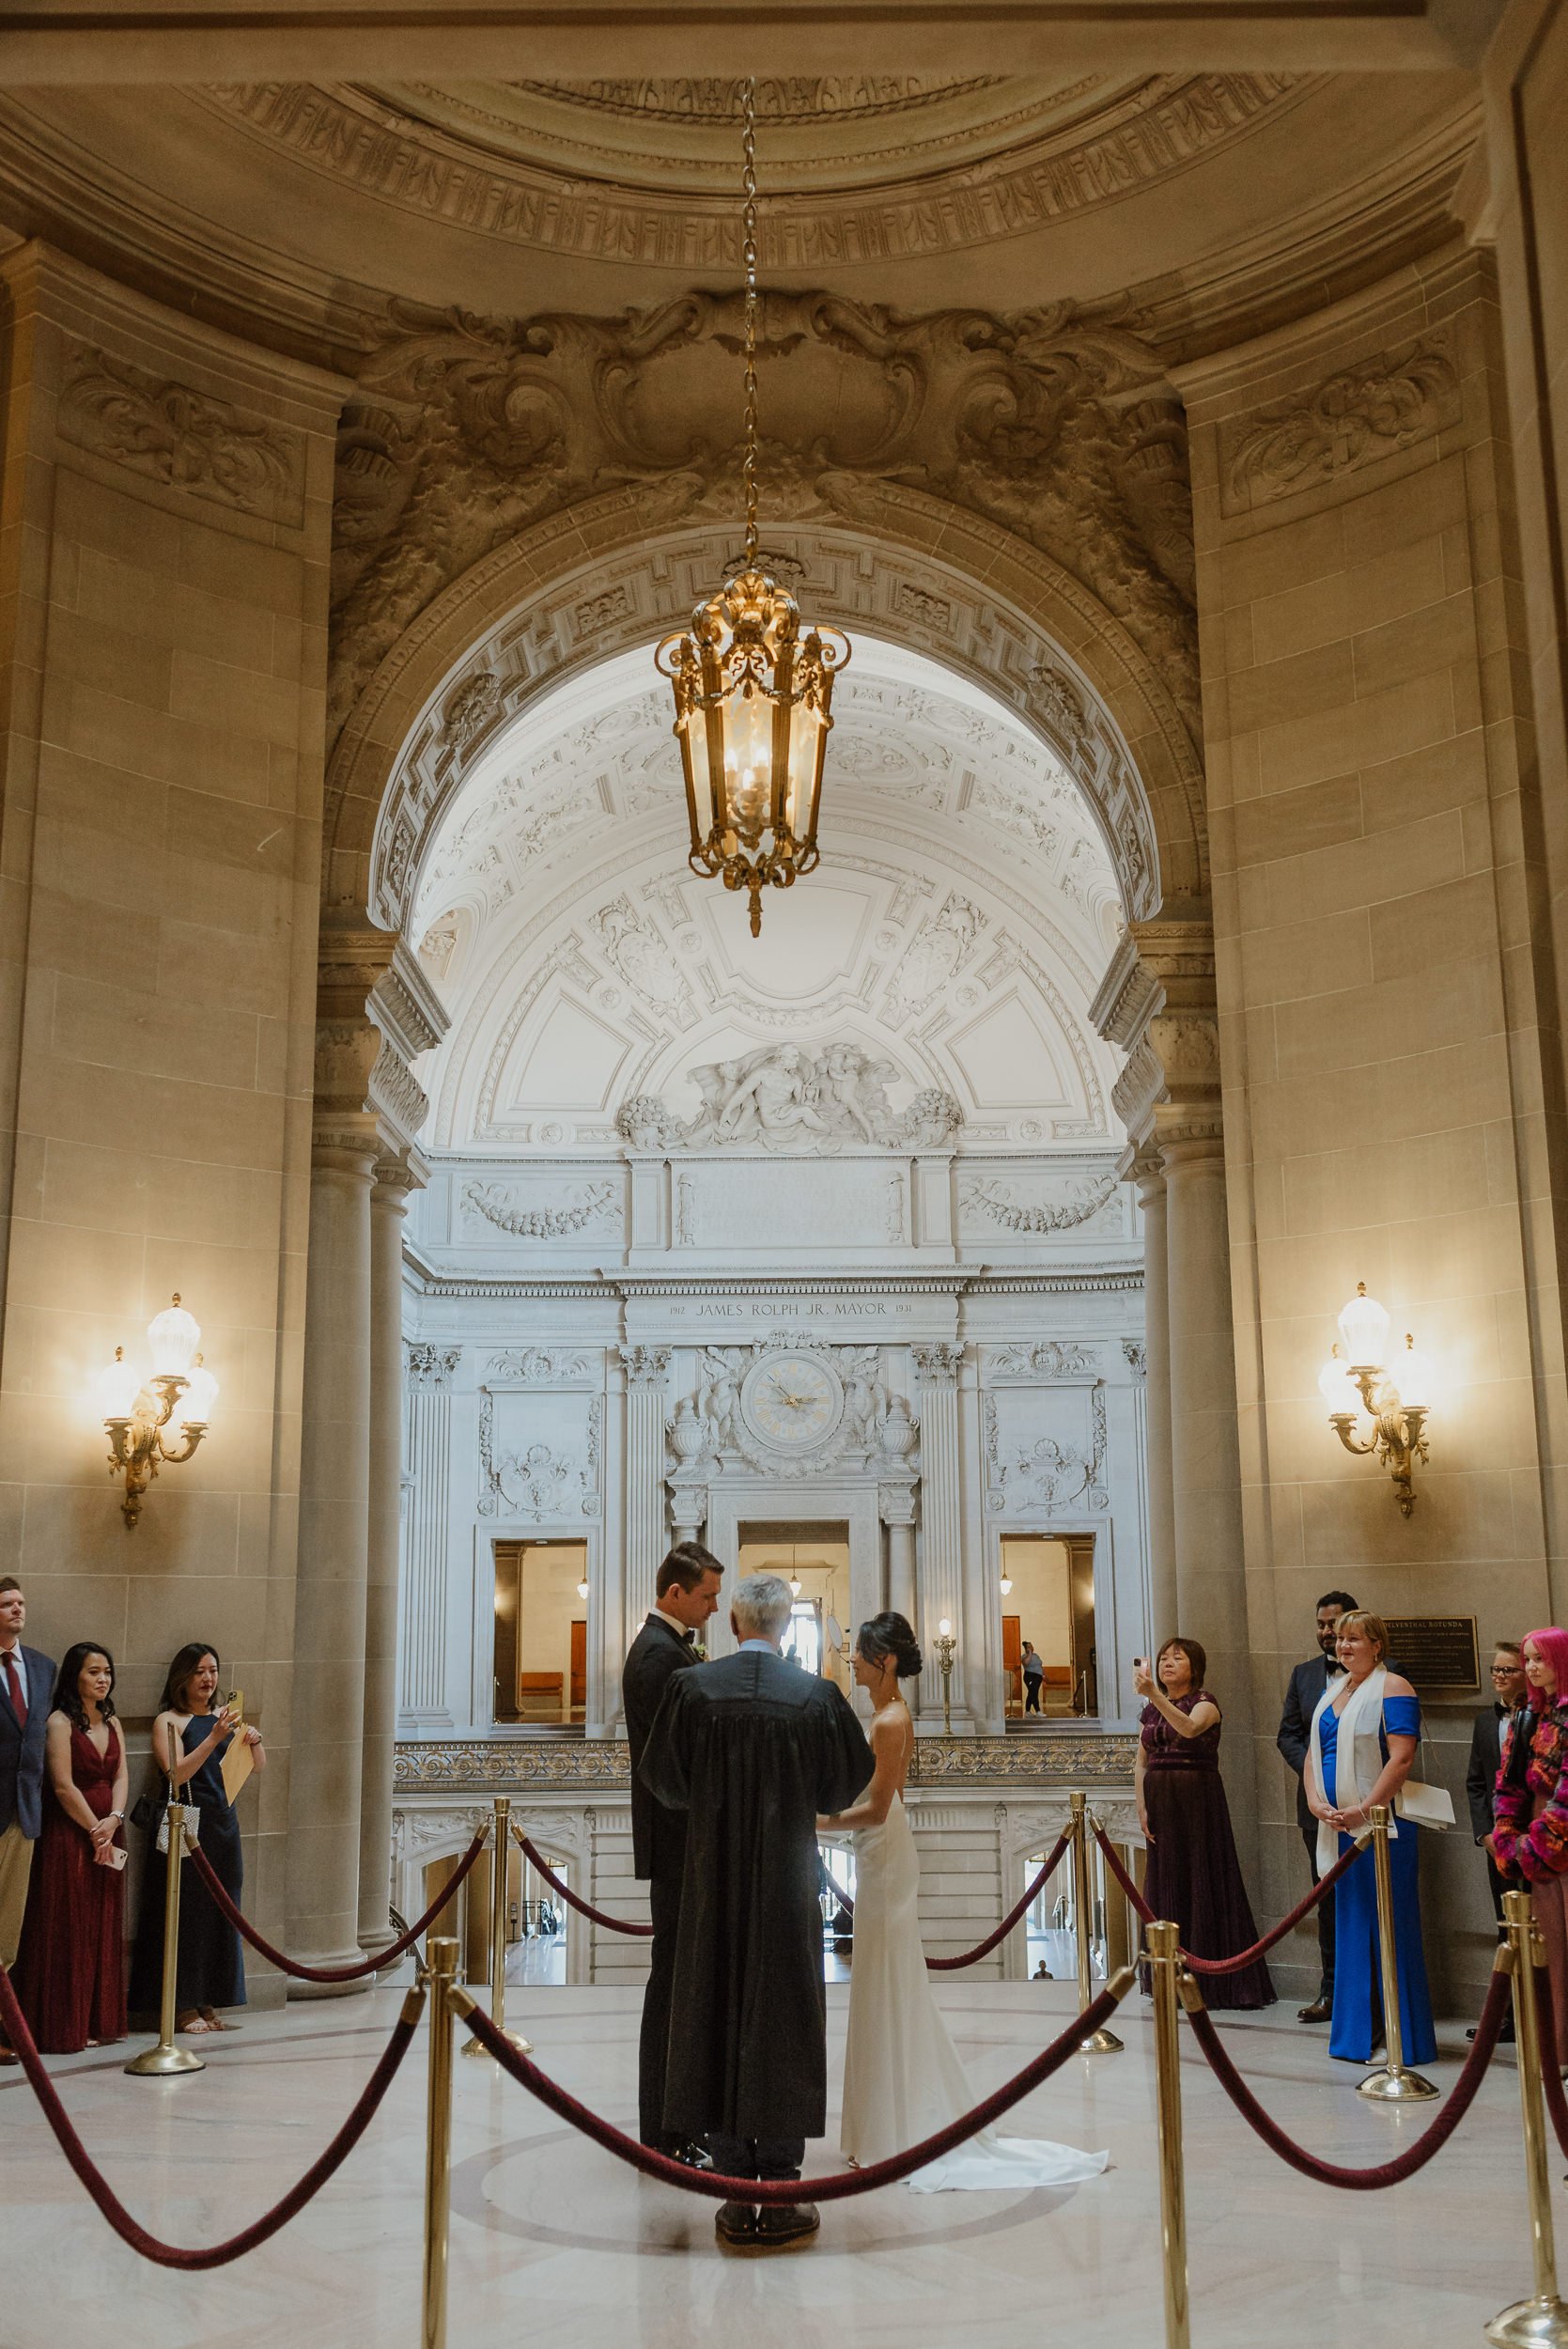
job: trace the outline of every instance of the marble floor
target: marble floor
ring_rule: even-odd
[[[1158,2344],[1162,2312],[1149,2008],[1135,1997],[1124,2009],[1125,2054],[1076,2062],[1021,2108],[1010,2127],[1111,2151],[1110,2172],[1074,2190],[914,2196],[899,2186],[827,2209],[814,2247],[764,2258],[719,2251],[709,2204],[643,2181],[565,2128],[483,2061],[457,2062],[449,2340],[454,2349],[528,2341],[556,2349],[678,2349],[722,2338],[755,2349],[945,2349],[954,2341]],[[1247,2132],[1188,2045],[1184,2068],[1194,2349],[1250,2349],[1270,2339],[1330,2349],[1458,2349],[1529,2282],[1514,2070],[1505,2051],[1453,2144],[1413,2184],[1373,2196],[1331,2192],[1289,2172]],[[189,2278],[146,2267],[109,2233],[66,2168],[18,2073],[0,2074],[0,2241],[9,2253],[0,2292],[0,2349],[54,2349],[68,2309],[103,2318],[116,2349],[210,2349],[216,2341],[320,2349],[418,2349],[424,2071],[422,2038],[367,2138],[322,2196],[267,2247],[229,2269]],[[175,2083],[127,2078],[109,2051],[56,2061],[69,2108],[118,2190],[150,2227],[186,2241],[208,2242],[245,2223],[305,2167],[348,2108],[396,2015],[397,1992],[251,2015],[241,2031],[206,2047],[208,2070]],[[1352,2093],[1358,2073],[1329,2062],[1324,2038],[1281,2009],[1226,2026],[1244,2070],[1273,2110],[1312,2148],[1350,2162],[1386,2157],[1428,2115],[1372,2108]],[[630,1991],[523,1988],[508,2003],[552,2073],[624,2126],[633,2123],[638,1994]],[[944,1983],[939,1996],[977,2085],[998,2084],[1072,2011],[1068,1984]],[[841,2067],[846,1989],[830,1988],[832,2078]],[[1454,2022],[1433,2075],[1452,2081],[1464,2044]],[[808,2167],[837,2167],[829,2142],[808,2148]],[[1568,2269],[1568,2192],[1557,2196]]]

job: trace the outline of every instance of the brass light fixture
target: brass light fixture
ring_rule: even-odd
[[[1404,1350],[1389,1369],[1384,1361],[1391,1318],[1378,1301],[1367,1295],[1364,1282],[1339,1315],[1340,1338],[1318,1377],[1319,1391],[1328,1407],[1329,1422],[1346,1451],[1358,1455],[1375,1455],[1392,1478],[1402,1516],[1409,1517],[1415,1505],[1414,1469],[1429,1459],[1426,1423],[1431,1403],[1431,1379],[1428,1365],[1406,1332]],[[1371,1434],[1363,1440],[1358,1427],[1363,1409],[1373,1420]]]
[[[656,663],[672,687],[688,802],[691,868],[704,878],[721,877],[727,890],[749,892],[751,935],[760,935],[762,889],[788,887],[817,865],[818,806],[834,677],[851,656],[848,640],[838,630],[809,626],[802,637],[800,607],[766,567],[758,545],[757,287],[754,79],[743,88],[744,305],[745,405],[743,473],[746,516],[744,552],[727,566],[722,584],[693,611],[690,630],[668,637],[657,649]]]
[[[179,1465],[191,1458],[207,1432],[219,1386],[199,1353],[200,1328],[175,1294],[171,1304],[149,1322],[147,1333],[152,1358],[152,1373],[146,1380],[124,1358],[124,1348],[116,1346],[114,1360],[98,1375],[98,1397],[110,1440],[109,1473],[124,1480],[122,1513],[128,1528],[138,1522],[144,1494],[162,1465]],[[163,1432],[179,1409],[181,1441],[169,1446]]]
[[[952,1682],[957,1643],[950,1619],[944,1617],[939,1620],[938,1635],[934,1642],[942,1680],[943,1735],[949,1737],[953,1735],[951,1703]]]

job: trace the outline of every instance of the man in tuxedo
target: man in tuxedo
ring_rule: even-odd
[[[1496,1865],[1491,1840],[1495,1823],[1495,1789],[1502,1762],[1504,1735],[1515,1723],[1528,1696],[1520,1642],[1501,1640],[1496,1643],[1490,1671],[1493,1700],[1475,1719],[1466,1785],[1474,1840],[1485,1852],[1490,1890],[1500,1939],[1503,1935],[1502,1892],[1508,1889]],[[1504,2041],[1513,2039],[1513,2021],[1510,2014],[1499,2035]]]
[[[687,1831],[685,1812],[668,1810],[655,1799],[640,1775],[646,1742],[670,1679],[702,1659],[694,1650],[695,1636],[715,1611],[723,1571],[721,1562],[702,1544],[689,1541],[674,1548],[660,1567],[656,1581],[656,1604],[631,1645],[623,1672],[623,1708],[629,1751],[635,1877],[648,1882],[653,1935],[640,2042],[640,2137],[649,2147],[698,2163],[706,2159],[698,2147],[664,2127],[665,2073]]]
[[[1314,1886],[1319,1879],[1316,1852],[1318,1824],[1309,1808],[1303,1781],[1313,1715],[1330,1680],[1341,1672],[1334,1649],[1339,1617],[1358,1608],[1358,1601],[1344,1591],[1332,1591],[1319,1599],[1315,1608],[1318,1654],[1293,1670],[1277,1736],[1277,1746],[1297,1778],[1296,1812]],[[1334,1894],[1330,1892],[1317,1906],[1321,1976],[1317,1998],[1298,2011],[1298,2019],[1311,2022],[1329,2020],[1332,2012],[1335,1968]]]
[[[15,1577],[0,1577],[0,1962],[9,1970],[15,1964],[25,1906],[34,1844],[41,1830],[46,1728],[56,1669],[51,1658],[21,1643],[26,1607],[22,1588]]]
[[[787,1581],[757,1574],[736,1587],[731,1614],[738,1653],[672,1676],[643,1759],[643,1774],[658,1800],[689,1815],[676,1961],[680,1992],[671,2017],[665,2123],[675,2134],[706,2138],[721,2173],[750,2179],[798,2179],[807,2139],[826,2128],[826,2018],[816,1818],[847,1809],[874,1775],[872,1751],[846,1700],[832,1682],[785,1662],[780,1651],[794,1603]],[[809,2201],[766,2206],[726,2201],[715,2217],[716,2234],[726,2245],[778,2248],[815,2233],[818,2213]]]

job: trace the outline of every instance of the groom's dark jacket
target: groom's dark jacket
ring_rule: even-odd
[[[850,1805],[874,1775],[872,1752],[850,1707],[834,1685],[759,1649],[747,1649],[672,1677],[642,1760],[643,1781],[659,1803],[688,1813],[688,1831],[675,1968],[683,1995],[671,2018],[664,2118],[670,2132],[699,2139],[713,2132],[743,2139],[788,2139],[823,2134],[826,2124],[826,2030],[815,1818]]]
[[[645,1881],[658,1877],[678,1880],[684,1859],[686,1825],[684,1813],[673,1812],[657,1802],[639,1773],[642,1756],[670,1678],[678,1672],[693,1668],[697,1660],[690,1644],[657,1610],[649,1614],[629,1649],[623,1671],[622,1692],[631,1781],[631,1810],[635,1878]]]

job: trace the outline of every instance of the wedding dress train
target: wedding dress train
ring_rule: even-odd
[[[863,2168],[919,2142],[980,2102],[960,2061],[932,1992],[918,1927],[919,1855],[902,1799],[895,1797],[885,1824],[856,1831],[857,1883],[841,2141],[846,2156]],[[1108,2168],[1109,2153],[1087,2153],[1048,2140],[998,2138],[987,2129],[912,2174],[907,2183],[916,2192],[959,2189],[1001,2190],[1081,2183]]]

